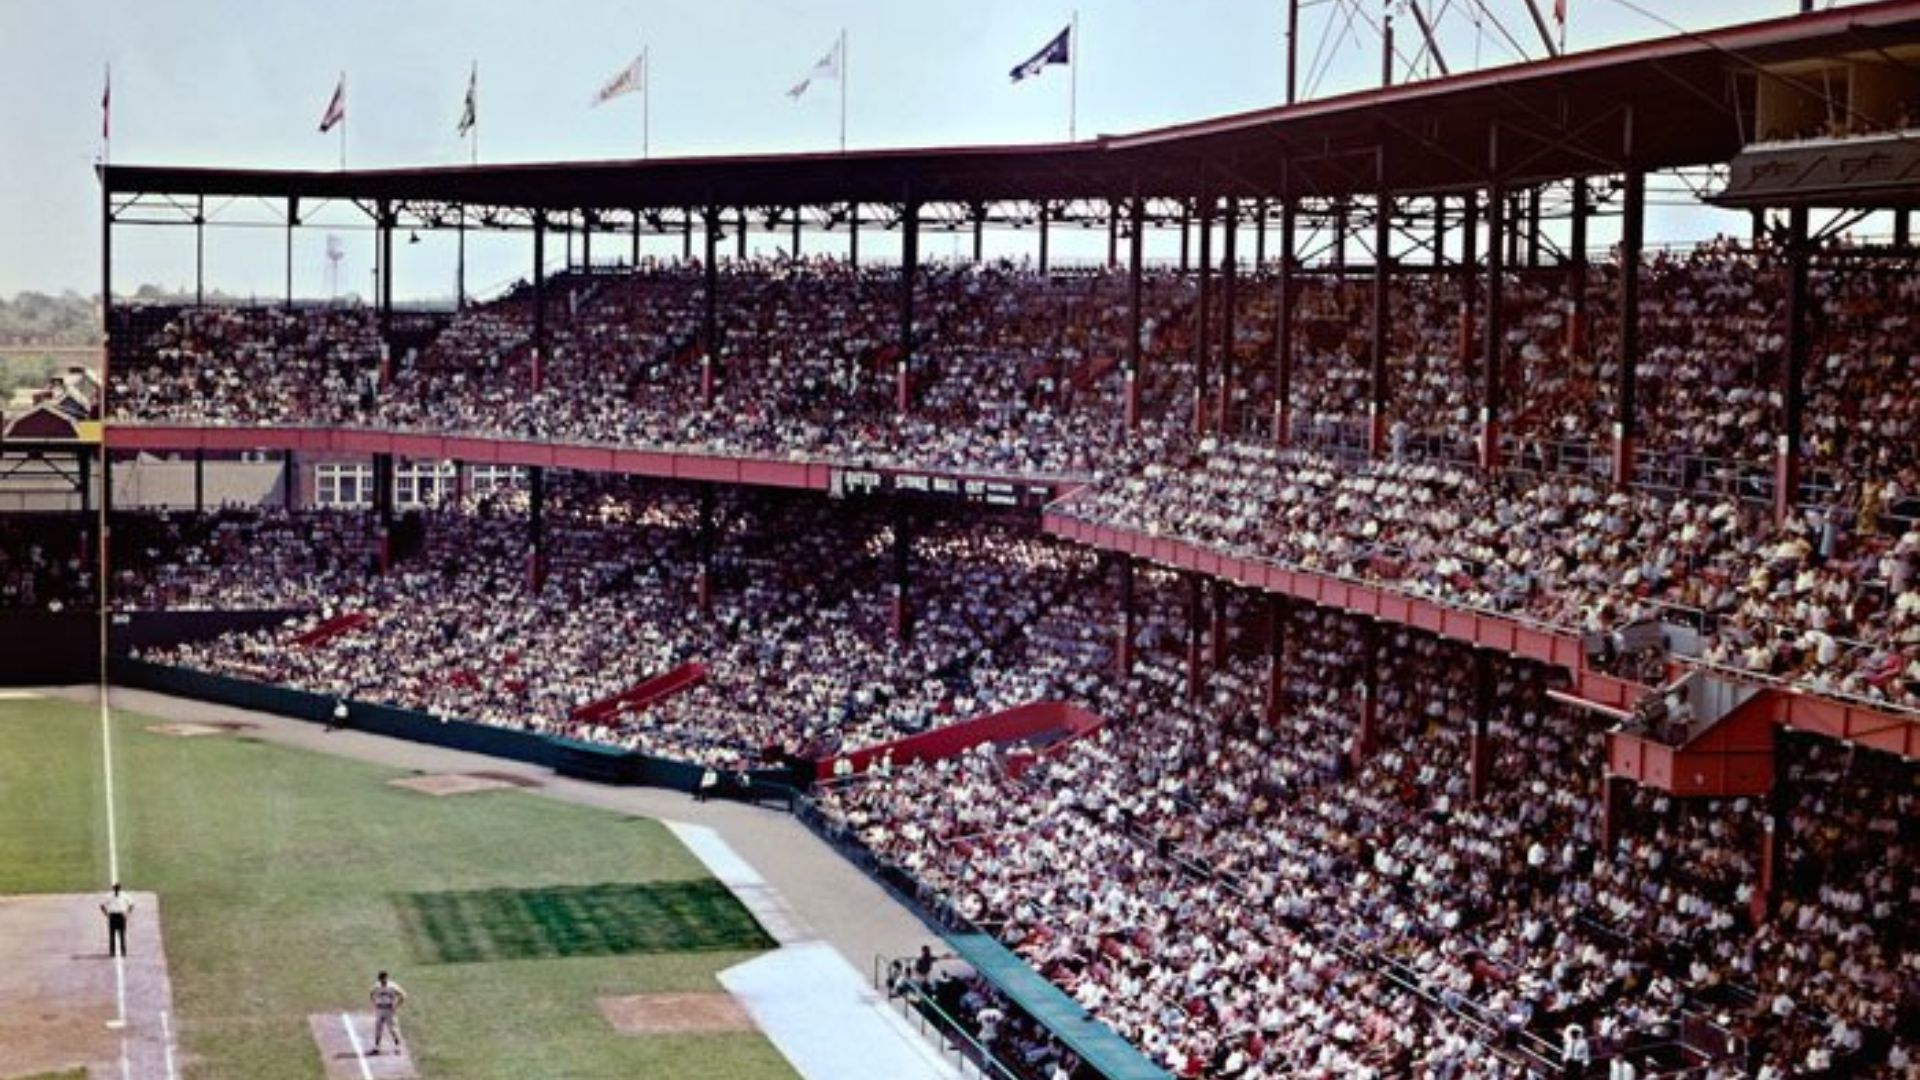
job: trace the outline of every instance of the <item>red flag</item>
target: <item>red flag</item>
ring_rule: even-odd
[[[1563,26],[1566,24],[1566,4],[1567,0],[1555,0],[1554,9],[1554,14],[1555,20]]]

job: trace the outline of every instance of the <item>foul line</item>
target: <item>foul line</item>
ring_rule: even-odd
[[[373,1080],[373,1075],[359,1040],[348,1013],[342,1011],[340,1018],[358,1062],[360,1074],[363,1080]]]
[[[163,1034],[166,1073],[168,1080],[176,1080],[177,1074],[174,1039],[171,1027],[169,1010],[162,1010],[160,1014]]]

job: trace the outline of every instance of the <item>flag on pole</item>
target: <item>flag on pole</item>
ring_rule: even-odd
[[[104,141],[110,139],[111,70],[110,63],[106,67],[101,101],[102,119],[102,137]]]
[[[475,127],[477,120],[477,60],[472,69],[462,111],[456,129],[458,135],[464,137]]]
[[[1555,20],[1564,27],[1567,20],[1567,0],[1555,0],[1553,13]]]
[[[840,78],[842,61],[841,53],[842,43],[838,38],[831,48],[813,67],[806,76],[786,92],[788,98],[798,101],[810,87],[812,81],[826,79],[836,80]]]
[[[344,75],[342,75],[319,124],[318,130],[322,133],[327,132],[346,118],[346,95]]]
[[[644,52],[601,87],[590,103],[590,107],[594,107],[620,96],[643,90],[645,86],[646,75],[645,68],[645,55]]]
[[[1061,29],[1058,34],[1030,58],[1010,70],[1011,80],[1016,83],[1040,74],[1047,66],[1070,64],[1072,26]]]

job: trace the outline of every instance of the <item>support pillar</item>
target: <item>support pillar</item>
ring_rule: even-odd
[[[691,263],[693,256],[693,231],[694,214],[691,208],[683,209],[682,228],[682,261]]]
[[[1048,202],[1041,200],[1038,205],[1038,272],[1044,277],[1049,271],[1049,221],[1050,211]]]
[[[1212,665],[1215,670],[1223,670],[1227,663],[1229,588],[1228,583],[1222,579],[1214,578],[1211,585],[1212,599],[1209,638]]]
[[[911,641],[912,623],[909,592],[911,579],[911,518],[903,503],[896,501],[894,511],[893,544],[894,584],[891,616],[892,632],[895,640],[903,644]]]
[[[1232,434],[1235,361],[1237,298],[1237,268],[1236,237],[1239,221],[1237,200],[1229,196],[1224,207],[1220,326],[1220,387],[1215,411],[1218,429],[1224,434]]]
[[[193,500],[195,515],[204,515],[206,509],[205,502],[205,449],[195,449],[193,456]]]
[[[205,196],[198,196],[193,222],[195,231],[195,307],[205,307],[204,287],[204,238],[205,216]]]
[[[397,219],[389,205],[383,201],[379,208],[379,238],[381,257],[379,280],[379,331],[382,353],[382,388],[390,381],[394,280],[394,258],[393,235]]]
[[[636,209],[631,222],[630,251],[630,266],[637,269],[641,261],[642,251],[642,222],[640,213]]]
[[[1504,342],[1503,299],[1505,263],[1507,193],[1496,178],[1490,189],[1488,203],[1488,235],[1486,296],[1482,372],[1483,381],[1478,438],[1479,467],[1486,470],[1498,469],[1500,462],[1500,435],[1499,422],[1504,390],[1503,365]]]
[[[1378,740],[1379,670],[1378,625],[1370,620],[1363,624],[1362,637],[1364,643],[1362,681],[1359,689],[1358,718],[1350,753],[1351,764],[1358,770],[1374,753]]]
[[[1188,639],[1187,644],[1187,694],[1189,701],[1199,701],[1203,682],[1202,669],[1202,621],[1204,617],[1201,580],[1197,574],[1187,573],[1185,577]]]
[[[1787,244],[1786,355],[1781,375],[1782,427],[1778,441],[1775,472],[1775,522],[1785,522],[1792,513],[1799,495],[1805,390],[1804,377],[1811,351],[1810,325],[1808,211],[1804,206],[1789,209],[1789,235]]]
[[[791,258],[797,262],[802,256],[802,208],[796,205],[792,210],[791,235]]]
[[[1611,853],[1618,843],[1627,805],[1631,797],[1629,780],[1608,775],[1603,781],[1602,853]]]
[[[1131,201],[1130,211],[1129,264],[1129,334],[1126,359],[1125,386],[1125,426],[1130,434],[1139,428],[1141,383],[1144,374],[1142,337],[1144,325],[1143,294],[1143,251],[1145,220],[1145,200],[1137,194]]]
[[[546,576],[547,564],[546,533],[544,515],[546,488],[546,475],[544,466],[533,466],[528,469],[529,487],[529,537],[528,581],[531,587],[536,590],[542,587]]]
[[[1119,214],[1119,201],[1110,199],[1109,206],[1107,237],[1107,260],[1106,265],[1109,272],[1117,268],[1118,260]]]
[[[582,211],[580,227],[582,253],[581,258],[580,268],[583,273],[590,274],[592,269],[591,249],[592,227],[592,218]]]
[[[1475,368],[1477,339],[1475,310],[1478,300],[1478,258],[1479,200],[1476,192],[1470,190],[1464,197],[1462,224],[1462,249],[1459,267],[1459,284],[1461,295],[1459,327],[1458,358],[1463,375],[1470,380]]]
[[[1337,277],[1344,278],[1347,262],[1347,242],[1350,229],[1350,208],[1347,200],[1343,195],[1335,201],[1332,211],[1332,240],[1331,263]]]
[[[1179,272],[1183,276],[1190,272],[1190,241],[1192,209],[1190,200],[1182,200],[1179,226],[1180,230],[1179,245]]]
[[[977,266],[984,262],[984,229],[986,213],[984,206],[975,206],[972,218],[972,263]]]
[[[709,207],[706,212],[704,272],[705,276],[703,334],[703,352],[701,376],[701,402],[703,408],[710,408],[713,404],[722,344],[719,328],[717,295],[719,286],[718,262],[719,212],[718,207]]]
[[[1255,226],[1254,237],[1254,256],[1252,267],[1256,274],[1264,270],[1267,262],[1268,200],[1264,198],[1256,198],[1254,205]]]
[[[1895,249],[1903,252],[1910,246],[1911,236],[1912,210],[1908,208],[1903,208],[1893,212],[1893,221],[1892,242]]]
[[[298,196],[288,198],[286,230],[284,273],[284,305],[287,310],[291,310],[294,304],[293,287],[293,259],[295,230],[299,224],[298,215]],[[461,268],[464,272],[464,235],[461,250],[462,257]]]
[[[290,513],[298,509],[300,484],[299,477],[299,464],[296,451],[286,449],[283,453],[282,497],[282,510]]]
[[[1198,225],[1199,241],[1198,246],[1199,268],[1198,291],[1193,339],[1194,359],[1196,378],[1192,421],[1195,434],[1204,434],[1208,426],[1208,395],[1211,385],[1211,345],[1209,338],[1211,323],[1211,285],[1213,268],[1211,255],[1212,197],[1204,194],[1199,201]]]
[[[1495,707],[1496,690],[1491,653],[1481,648],[1473,651],[1473,705],[1469,746],[1469,774],[1470,796],[1475,802],[1484,798],[1489,787],[1492,759],[1492,747],[1489,735],[1490,720]]]
[[[1116,678],[1122,681],[1129,679],[1133,671],[1135,624],[1134,584],[1135,572],[1132,554],[1121,553],[1117,562],[1118,582],[1118,602],[1119,612],[1115,652],[1116,664]]]
[[[848,219],[849,225],[848,261],[849,267],[857,267],[859,263],[859,233],[860,227],[859,202],[849,203]]]
[[[1582,356],[1585,352],[1587,315],[1586,292],[1589,268],[1587,251],[1588,219],[1590,213],[1588,184],[1585,176],[1572,179],[1572,209],[1571,213],[1568,274],[1569,304],[1566,334],[1566,348],[1570,358]]]
[[[533,258],[533,313],[531,387],[533,393],[538,394],[544,389],[545,316],[546,312],[544,263],[546,228],[546,217],[543,211],[534,215]]]
[[[736,245],[735,258],[737,263],[744,264],[748,257],[748,238],[749,226],[747,209],[743,206],[738,208],[736,218],[736,233],[735,237]]]
[[[1637,408],[1637,366],[1640,359],[1640,281],[1644,227],[1645,173],[1636,168],[1626,172],[1623,193],[1623,219],[1620,247],[1620,305],[1619,354],[1617,359],[1613,461],[1613,481],[1618,486],[1628,486],[1633,480],[1638,435]]]
[[[699,566],[696,573],[695,594],[697,609],[703,617],[712,614],[712,577],[715,549],[715,492],[713,482],[701,482],[699,489],[698,512],[698,548]]]
[[[1368,439],[1370,455],[1377,459],[1386,453],[1389,376],[1388,369],[1388,303],[1392,272],[1391,241],[1392,200],[1385,190],[1385,171],[1384,150],[1376,150],[1376,182],[1382,186],[1376,195],[1374,250],[1374,276],[1371,305],[1369,423]]]
[[[373,482],[373,508],[377,546],[378,570],[382,575],[391,569],[393,559],[394,487],[394,456],[389,453],[377,453],[372,456]]]
[[[1529,269],[1537,269],[1540,264],[1541,242],[1541,191],[1537,185],[1528,187],[1525,198],[1525,207],[1527,226],[1525,240],[1526,264]]]
[[[1291,601],[1284,594],[1272,593],[1267,596],[1268,604],[1267,669],[1264,708],[1265,722],[1271,727],[1285,717],[1285,663],[1286,641],[1291,615]]]
[[[910,199],[903,208],[902,225],[902,259],[900,293],[899,353],[896,371],[896,409],[903,416],[911,409],[910,371],[914,345],[914,305],[916,280],[919,261],[919,229],[920,203]]]
[[[1274,437],[1277,445],[1285,447],[1291,444],[1291,398],[1295,361],[1295,312],[1298,296],[1296,245],[1297,200],[1289,193],[1283,199],[1280,218],[1277,325],[1274,335],[1276,358]]]
[[[1758,862],[1758,879],[1750,901],[1750,916],[1756,926],[1770,920],[1778,911],[1782,880],[1788,868],[1787,861],[1793,802],[1786,763],[1783,759],[1778,763],[1774,785],[1768,794],[1768,815],[1764,823]]]

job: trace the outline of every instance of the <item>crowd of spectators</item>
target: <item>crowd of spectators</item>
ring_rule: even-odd
[[[84,522],[68,514],[0,514],[0,610],[33,610],[55,612],[94,609],[98,600],[92,534]]]

